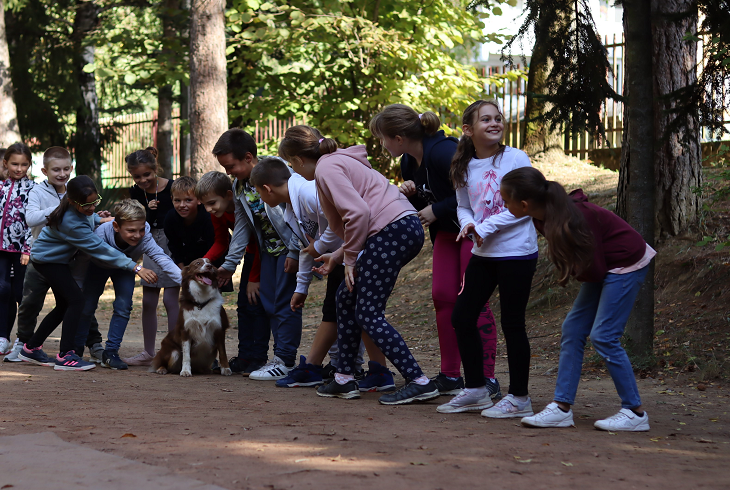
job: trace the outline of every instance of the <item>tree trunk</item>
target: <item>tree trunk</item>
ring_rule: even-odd
[[[227,89],[226,72],[224,0],[192,0],[191,7],[190,86],[191,164],[190,175],[196,178],[211,170],[218,170],[219,167],[211,152],[220,135],[228,129],[227,106]]]
[[[525,108],[525,127],[523,133],[523,149],[531,157],[542,155],[546,156],[551,153],[555,153],[559,157],[565,157],[561,144],[561,132],[559,128],[554,131],[550,131],[548,123],[534,120],[550,109],[549,105],[532,94],[542,95],[546,94],[546,84],[551,65],[548,55],[546,42],[549,42],[550,30],[550,25],[554,20],[554,15],[540,15],[535,26],[535,41],[529,65],[527,89],[527,98]]]
[[[171,180],[173,174],[172,170],[173,162],[172,126],[173,92],[172,85],[167,84],[158,88],[158,109],[157,132],[156,136],[158,155],[158,164],[160,164],[160,175]],[[163,28],[163,48],[161,54],[161,62],[166,63],[171,61],[173,54],[166,44],[172,42],[177,35],[175,23],[172,16],[179,10],[179,0],[166,0],[161,7],[161,17]]]
[[[21,141],[16,106],[14,100],[14,92],[10,70],[10,60],[5,25],[5,12],[3,2],[4,1],[0,0],[0,147],[5,147],[17,142]]]
[[[652,15],[654,91],[655,108],[654,113],[655,146],[654,150],[656,186],[656,236],[676,235],[686,232],[690,225],[694,223],[701,205],[699,196],[691,191],[702,183],[702,161],[700,141],[700,127],[697,113],[687,118],[687,125],[679,130],[668,133],[667,128],[675,118],[666,111],[671,108],[663,101],[668,94],[697,82],[695,67],[696,63],[697,43],[683,40],[687,32],[696,33],[698,17],[695,0],[652,0]],[[677,14],[689,13],[686,17],[678,18]]]
[[[624,3],[624,29],[626,42],[625,57],[625,81],[627,102],[625,108],[623,140],[617,210],[642,236],[649,245],[654,246],[655,203],[654,156],[654,126],[651,21],[651,0],[636,0]],[[651,363],[653,358],[654,314],[654,262],[652,261],[644,283],[638,295],[626,329],[627,347],[635,362],[641,367]]]
[[[98,102],[94,73],[87,73],[82,70],[87,64],[94,63],[95,53],[95,47],[86,43],[87,36],[99,25],[100,7],[92,1],[77,0],[72,37],[75,55],[74,65],[82,102],[77,109],[76,118],[76,135],[74,144],[77,175],[88,175],[95,183],[98,189],[102,189],[101,174],[101,135],[98,121],[99,117]]]
[[[190,175],[190,162],[191,142],[189,126],[190,98],[190,87],[181,79],[179,84],[180,92],[180,122],[179,149],[180,175]],[[182,0],[181,4],[181,8],[189,12],[191,7],[190,0]],[[189,26],[186,24],[183,35],[185,37],[189,36]]]

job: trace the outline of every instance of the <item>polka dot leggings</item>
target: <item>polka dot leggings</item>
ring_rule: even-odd
[[[362,329],[366,332],[387,358],[398,370],[405,379],[411,380],[422,376],[423,372],[409,350],[400,334],[385,320],[385,310],[387,301],[395,285],[400,270],[418,254],[424,243],[424,231],[416,214],[397,220],[389,224],[376,234],[367,239],[363,251],[356,263],[356,277],[354,291],[350,292],[343,281],[337,292],[338,344],[340,351],[340,364],[338,370],[341,374],[354,375]]]

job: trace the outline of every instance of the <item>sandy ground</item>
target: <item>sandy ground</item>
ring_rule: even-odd
[[[377,403],[378,394],[364,394],[361,400],[348,401],[319,398],[311,388],[279,389],[270,382],[253,381],[241,376],[160,376],[136,367],[122,373],[101,368],[82,373],[64,372],[23,364],[1,363],[0,386],[5,399],[0,406],[0,436],[53,432],[65,442],[158,467],[161,474],[186,477],[230,489],[339,488],[400,488],[445,489],[507,484],[514,488],[729,488],[730,478],[726,466],[730,453],[730,393],[716,383],[697,384],[683,377],[644,378],[637,381],[653,427],[649,433],[609,433],[593,430],[592,422],[617,412],[618,399],[610,379],[599,369],[585,371],[575,407],[576,428],[544,430],[522,428],[517,420],[488,420],[476,414],[440,415],[434,410],[438,402],[388,408]],[[414,305],[405,305],[415,286],[431,281],[422,268],[405,270],[392,299],[391,319],[399,326],[428,373],[438,373],[438,353],[431,307],[425,299]],[[531,387],[534,409],[539,410],[551,400],[557,361],[556,352],[535,348]],[[314,284],[306,312],[302,354],[308,350],[324,292],[322,281]],[[142,341],[139,308],[135,309],[121,353],[128,356],[141,350]],[[107,325],[113,292],[107,290],[98,313],[101,325]],[[505,386],[509,378],[502,344],[496,373]],[[8,472],[13,470],[6,458],[0,458],[0,488],[5,488]],[[235,356],[237,330],[229,330],[228,353]],[[532,315],[527,326],[544,329],[539,316]],[[47,353],[57,351],[58,336],[46,342]],[[159,343],[166,319],[160,314]],[[86,471],[83,460],[72,471]],[[227,296],[229,307],[233,308],[235,296]],[[59,471],[70,471],[66,462]],[[44,464],[60,464],[52,458]]]

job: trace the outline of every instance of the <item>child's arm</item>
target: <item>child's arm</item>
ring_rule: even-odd
[[[40,189],[37,190],[33,189],[28,193],[28,200],[25,214],[26,222],[29,227],[33,227],[45,225],[48,217],[53,210],[57,209],[58,205],[46,208],[41,208],[39,193]]]
[[[465,186],[456,188],[457,206],[457,215],[460,228],[463,229],[469,224],[476,225],[472,208],[470,203],[468,190]]]
[[[252,228],[240,199],[235,198],[235,222],[234,229],[227,255],[223,264],[219,269],[219,284],[224,284],[231,278],[242,258],[246,248],[251,238],[251,234],[256,232]]]
[[[154,240],[151,233],[147,232],[142,239],[142,251],[161,268],[165,274],[178,284],[181,284],[182,280],[181,271],[177,264],[168,256]]]
[[[212,262],[214,262],[223,256],[229,248],[229,244],[231,239],[225,217],[217,218],[211,215],[212,224],[214,232],[215,240],[211,247],[204,257],[208,259]]]
[[[323,230],[319,230],[319,236],[312,245],[314,251],[321,255],[329,251],[337,250],[342,244],[342,240],[327,226]],[[304,208],[309,215],[314,215],[318,217],[318,223],[327,223],[326,217],[319,204],[315,188],[315,193],[302,193],[303,198],[300,204],[300,209]],[[310,244],[306,243],[303,250],[308,249]]]
[[[133,271],[137,264],[120,251],[115,249],[103,241],[102,238],[92,231],[90,226],[67,226],[62,230],[68,243],[98,260],[111,267]]]

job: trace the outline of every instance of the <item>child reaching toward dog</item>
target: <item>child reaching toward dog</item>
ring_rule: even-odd
[[[583,283],[571,310],[563,322],[559,366],[553,402],[540,412],[522,419],[522,425],[537,427],[568,427],[574,425],[572,408],[580,379],[586,342],[589,336],[594,347],[605,361],[621,401],[621,410],[611,417],[594,422],[597,429],[612,431],[649,431],[648,413],[643,409],[631,363],[621,344],[621,339],[636,297],[648,271],[648,266],[656,253],[631,226],[613,213],[590,203],[580,188],[568,195],[559,183],[548,180],[535,168],[520,168],[510,172],[502,178],[501,191],[506,206],[515,217],[532,217],[537,228],[546,237],[549,247],[548,256],[557,268],[560,284],[565,285],[572,276]]]

